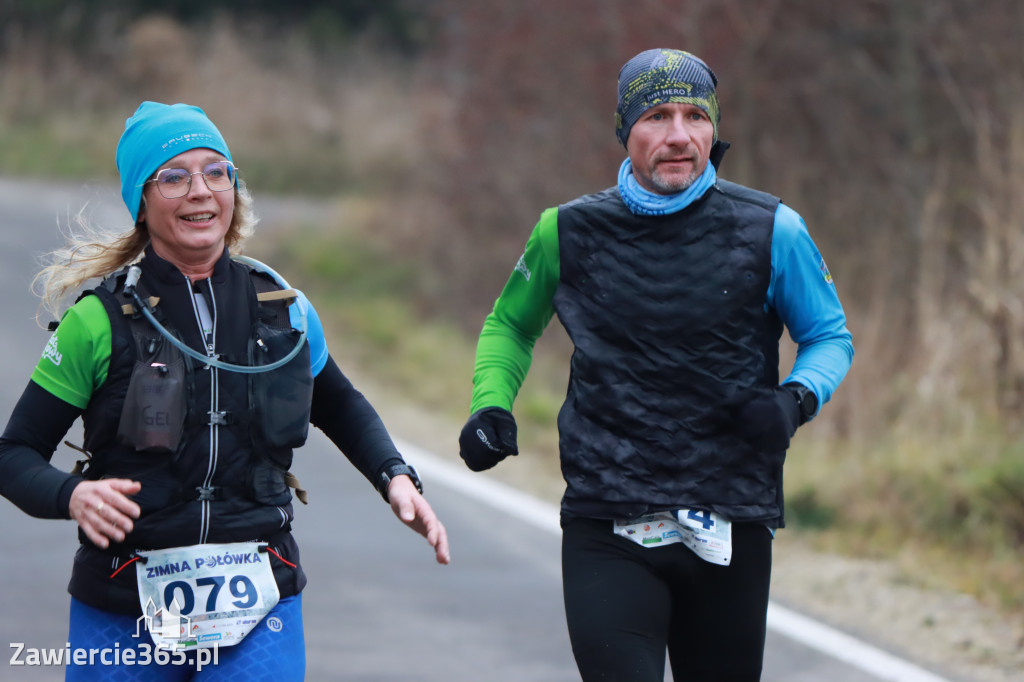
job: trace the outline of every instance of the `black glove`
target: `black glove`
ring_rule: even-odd
[[[801,410],[795,393],[785,385],[773,388],[753,388],[740,391],[725,402],[724,406],[732,418],[732,422],[735,433],[759,450],[766,452],[774,452],[785,451],[789,447],[791,438],[801,423]]]
[[[513,416],[509,411],[498,407],[487,407],[476,412],[468,419],[459,436],[460,455],[472,471],[481,471],[491,468],[508,456],[518,454],[517,439],[517,426]]]

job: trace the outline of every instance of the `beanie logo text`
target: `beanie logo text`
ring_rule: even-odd
[[[189,148],[195,148],[200,141],[215,141],[215,137],[207,133],[187,133],[171,139],[161,145],[161,149],[167,149],[179,145],[190,145]]]

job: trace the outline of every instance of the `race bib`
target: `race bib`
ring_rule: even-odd
[[[135,637],[145,628],[157,647],[181,650],[230,646],[241,641],[279,601],[280,595],[267,554],[258,551],[260,543],[247,542],[226,544],[204,544],[178,548],[137,552],[147,560],[136,571],[142,613]]]
[[[630,521],[614,520],[614,532],[644,547],[657,547],[681,542],[705,561],[721,565],[729,565],[731,558],[731,523],[716,513],[683,508],[676,511],[667,511],[644,515]]]

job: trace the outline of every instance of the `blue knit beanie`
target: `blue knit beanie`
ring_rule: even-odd
[[[718,140],[718,126],[720,119],[719,103],[716,94],[717,78],[707,64],[694,55],[680,50],[668,49],[653,49],[642,52],[631,59],[620,69],[618,85],[618,101],[615,118],[616,122],[616,134],[622,145],[626,146],[631,128],[646,110],[663,103],[681,103],[695,105],[707,113],[714,126],[714,140]]]
[[[203,110],[197,107],[181,103],[170,105],[149,101],[141,104],[133,116],[127,119],[125,129],[117,145],[116,162],[121,180],[121,194],[134,222],[138,220],[143,185],[163,163],[180,154],[195,148],[209,148],[232,160],[225,140]]]

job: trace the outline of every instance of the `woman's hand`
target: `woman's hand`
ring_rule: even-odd
[[[91,542],[102,549],[109,547],[111,541],[121,543],[133,528],[133,520],[140,516],[140,507],[127,496],[140,492],[141,486],[139,482],[126,479],[102,479],[95,481],[83,481],[74,488],[70,498],[69,511],[71,518],[77,522]]]
[[[437,518],[428,502],[418,491],[408,475],[398,475],[389,482],[387,492],[391,507],[396,516],[405,524],[426,538],[435,551],[436,561],[441,564],[450,564],[450,555],[447,534],[443,525]]]

